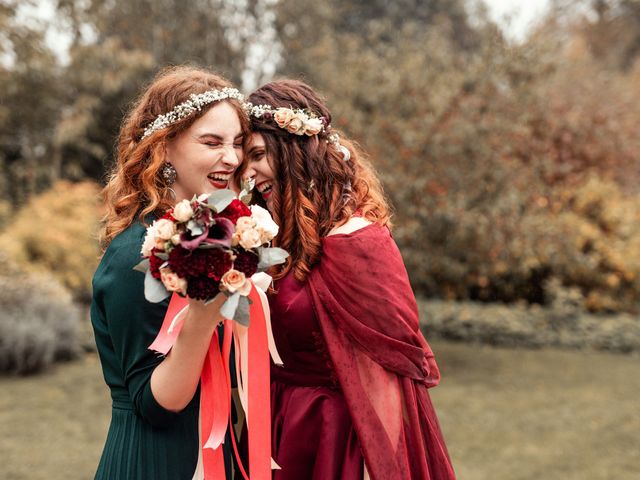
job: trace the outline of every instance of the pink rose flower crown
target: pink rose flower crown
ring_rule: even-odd
[[[152,303],[162,302],[174,292],[180,295],[210,302],[220,291],[228,297],[220,309],[223,316],[248,327],[251,284],[251,278],[255,273],[265,271],[271,266],[284,263],[289,254],[284,249],[269,246],[278,232],[278,227],[267,210],[257,205],[248,206],[251,186],[246,184],[238,197],[230,190],[226,189],[180,201],[161,218],[154,221],[147,229],[141,252],[144,259],[133,269],[145,273],[144,286],[145,298]]]

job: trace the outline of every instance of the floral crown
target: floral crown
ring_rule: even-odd
[[[200,94],[191,94],[188,100],[175,106],[170,112],[157,116],[155,120],[146,127],[141,138],[142,140],[157,131],[161,130],[198,111],[201,111],[203,107],[212,103],[228,99],[235,99],[243,103],[244,97],[236,88],[225,87],[219,90],[217,89],[209,90]]]
[[[261,119],[269,120],[273,119],[278,127],[283,129],[292,134],[303,136],[311,136],[330,131],[331,127],[324,116],[318,117],[315,113],[308,109],[296,109],[284,107],[273,108],[271,105],[254,105],[249,102],[245,102],[243,107],[249,116]],[[349,150],[341,144],[339,135],[335,133],[330,133],[327,141],[335,145],[342,153],[345,161],[349,160],[351,156]]]

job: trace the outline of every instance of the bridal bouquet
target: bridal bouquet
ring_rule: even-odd
[[[278,232],[278,227],[266,209],[256,205],[248,206],[241,200],[230,190],[221,190],[208,194],[204,194],[178,203],[161,218],[148,227],[141,252],[144,259],[134,268],[145,273],[145,296],[148,301],[158,303],[173,293],[206,301],[212,300],[220,291],[229,296],[220,311],[226,318],[233,319],[244,325],[249,323],[249,295],[251,288],[250,278],[255,273],[284,262],[288,255],[283,249],[270,247],[270,242]],[[240,198],[247,198],[246,191],[242,191]]]

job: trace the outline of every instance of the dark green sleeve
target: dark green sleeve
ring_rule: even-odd
[[[157,304],[149,303],[144,296],[144,274],[132,269],[141,260],[140,253],[141,237],[129,242],[120,244],[110,252],[111,258],[102,273],[103,277],[101,281],[104,315],[116,358],[121,367],[123,380],[136,413],[154,426],[160,427],[169,425],[179,414],[167,410],[158,404],[151,391],[150,380],[154,368],[162,361],[163,357],[148,349],[159,331],[168,305],[168,300]]]

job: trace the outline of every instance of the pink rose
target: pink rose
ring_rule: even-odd
[[[244,296],[250,295],[251,287],[251,283],[246,277],[244,273],[234,269],[229,269],[222,277],[220,281],[220,285],[222,289],[227,291],[232,294],[237,292]]]
[[[290,109],[281,107],[276,110],[274,114],[274,119],[280,128],[285,128],[294,116],[294,112]]]
[[[186,295],[187,289],[187,283],[186,279],[180,277],[175,273],[166,267],[160,269],[161,280],[166,289],[171,292],[177,292],[183,295]]]
[[[299,112],[294,114],[294,115],[286,126],[286,130],[290,133],[300,135],[304,134],[306,116],[303,112]]]

